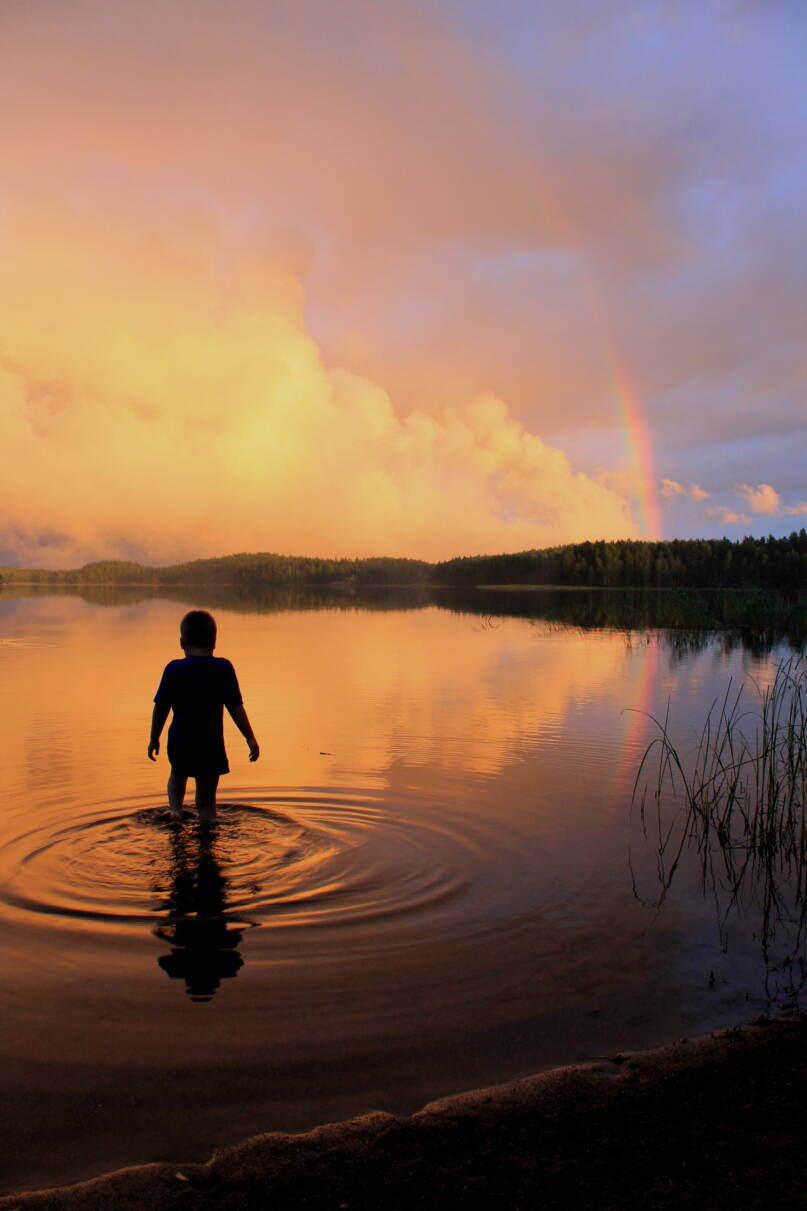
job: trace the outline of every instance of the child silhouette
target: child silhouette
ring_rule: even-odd
[[[195,801],[200,821],[210,823],[216,819],[216,791],[220,775],[230,771],[223,737],[223,706],[227,710],[248,744],[250,762],[258,759],[260,751],[245,710],[234,668],[228,660],[213,656],[217,635],[216,621],[207,611],[194,610],[185,615],[180,624],[180,645],[185,653],[184,658],[171,661],[166,667],[155,696],[148,756],[155,761],[160,748],[159,740],[169,712],[173,710],[167,745],[171,771],[167,788],[172,820],[180,820],[188,776],[195,778],[196,794]]]

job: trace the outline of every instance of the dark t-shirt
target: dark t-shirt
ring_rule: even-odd
[[[173,717],[168,734],[168,755],[171,765],[177,772],[193,776],[197,773],[208,774],[230,772],[223,739],[223,707],[241,705],[242,699],[234,668],[228,660],[219,657],[187,655],[183,658],[171,661],[165,668],[154,701],[172,707]]]

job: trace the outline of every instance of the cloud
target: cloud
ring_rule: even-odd
[[[494,394],[478,394],[451,408],[397,412],[384,386],[342,368],[326,367],[304,321],[304,293],[297,277],[270,255],[259,256],[253,244],[230,244],[191,213],[172,217],[163,230],[114,227],[40,214],[17,219],[0,306],[0,440],[4,453],[0,508],[7,524],[0,541],[20,559],[61,565],[92,556],[149,556],[161,561],[239,550],[270,550],[316,555],[402,555],[429,558],[638,534],[624,497],[571,468],[566,455],[526,429]]]
[[[645,480],[641,471],[635,468],[618,467],[614,468],[600,467],[592,477],[601,485],[632,501],[640,501],[646,489]]]
[[[746,514],[734,511],[724,506],[717,505],[712,507],[709,511],[710,516],[714,517],[726,525],[732,526],[741,524],[747,525],[751,523],[751,518]]]
[[[669,502],[682,498],[686,498],[695,502],[699,502],[709,498],[711,494],[695,483],[691,483],[688,488],[674,480],[663,477],[660,481],[662,497]]]
[[[0,79],[0,103],[16,119],[4,139],[5,178],[26,189],[57,189],[74,196],[128,194],[138,208],[181,194],[209,200],[235,225],[260,230],[309,280],[314,329],[327,358],[388,384],[411,403],[442,390],[448,403],[480,389],[501,393],[536,425],[563,403],[562,423],[587,426],[608,387],[611,340],[630,349],[647,395],[694,379],[696,409],[704,380],[722,380],[753,359],[767,380],[795,374],[801,355],[801,283],[793,277],[798,234],[789,211],[766,223],[766,187],[788,168],[803,72],[783,20],[745,12],[730,35],[712,6],[691,6],[675,20],[661,4],[637,22],[634,2],[607,4],[595,20],[586,6],[501,5],[500,28],[510,39],[494,38],[468,5],[457,14],[434,5],[300,0],[293,5],[195,0],[193,23],[182,5],[109,5],[107,0],[76,0],[68,14],[49,4],[11,6],[3,21],[17,48]],[[764,124],[774,114],[776,139]]]
[[[685,495],[686,490],[683,485],[676,481],[666,478],[662,478],[660,482],[661,484],[661,493],[665,500],[670,501]]]
[[[278,5],[248,0],[186,4],[141,5],[78,0],[70,5],[5,5],[2,36],[13,49],[0,76],[0,108],[15,117],[3,134],[4,205],[86,211],[103,229],[150,232],[203,215],[263,263],[304,283],[305,328],[324,365],[383,388],[401,419],[411,412],[440,418],[482,396],[505,400],[512,421],[575,454],[575,464],[594,473],[622,441],[614,361],[621,365],[657,447],[680,450],[676,475],[710,476],[714,491],[729,490],[751,464],[789,499],[802,492],[798,441],[805,385],[803,248],[807,175],[792,149],[804,141],[803,76],[797,17],[765,5],[648,5],[640,16],[633,0],[571,5],[476,5],[314,0]],[[770,439],[754,445],[752,462],[731,444],[740,436]],[[230,245],[225,239],[215,273],[225,274]],[[0,239],[16,238],[2,209]]]
[[[736,492],[744,499],[750,511],[757,514],[776,515],[780,513],[781,503],[779,494],[770,484],[761,484],[756,487],[746,484],[737,484]]]
[[[745,500],[749,509],[756,514],[779,517],[807,515],[807,502],[802,501],[790,506],[783,505],[780,494],[769,484],[761,484],[756,487],[745,484],[738,484],[736,490]]]

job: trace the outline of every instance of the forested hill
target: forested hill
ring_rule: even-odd
[[[389,558],[349,559],[324,559],[261,553],[234,555],[202,559],[176,565],[155,567],[128,561],[98,561],[73,570],[55,571],[0,566],[0,575],[6,583],[33,583],[59,585],[82,584],[185,585],[267,585],[355,583],[385,585],[423,584],[430,580],[432,565],[418,560]]]
[[[803,529],[784,538],[698,540],[589,542],[502,555],[463,557],[432,564],[420,560],[387,558],[357,559],[323,559],[265,554],[243,554],[199,560],[167,567],[154,567],[126,561],[102,561],[64,572],[0,566],[1,582],[53,585],[89,584],[186,585],[228,585],[241,586],[353,584],[366,586],[421,584],[470,586],[498,584],[632,587],[754,588],[787,589],[807,587],[807,531]]]
[[[624,587],[763,588],[807,588],[807,532],[804,528],[784,538],[698,540],[589,542],[507,555],[456,558],[433,566],[432,577],[436,582],[469,586],[481,584],[525,584]]]

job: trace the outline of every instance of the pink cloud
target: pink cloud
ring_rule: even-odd
[[[746,484],[738,484],[736,490],[738,494],[743,497],[749,510],[753,513],[767,515],[779,515],[781,504],[779,493],[771,485],[762,483],[756,487]]]
[[[751,523],[751,519],[747,514],[734,511],[724,506],[713,506],[709,511],[709,515],[715,518],[724,524],[732,526],[743,524],[747,525]]]
[[[694,502],[699,502],[709,498],[711,494],[695,483],[690,483],[688,488],[679,482],[663,477],[660,481],[662,497],[669,502],[682,498],[688,499]]]
[[[79,0],[71,4],[5,5],[2,36],[13,49],[0,76],[0,108],[11,116],[3,141],[4,197],[30,213],[46,202],[55,212],[77,206],[110,230],[186,229],[214,217],[258,265],[285,266],[305,288],[306,326],[324,363],[384,388],[397,412],[441,415],[483,395],[505,400],[514,422],[575,454],[575,464],[593,473],[622,438],[613,359],[622,360],[657,446],[671,436],[682,447],[775,429],[786,444],[804,394],[803,281],[798,266],[803,206],[781,207],[772,223],[767,188],[791,158],[787,23],[758,6],[739,5],[732,37],[697,4],[673,19],[663,3],[637,21],[634,4],[571,5],[502,5],[494,36],[475,6],[319,0],[127,4]],[[666,499],[699,502],[708,495],[685,479]],[[797,473],[758,470],[794,493]],[[226,275],[229,250],[225,240],[211,275]],[[58,419],[36,403],[37,424],[47,427]],[[0,238],[17,239],[3,212]],[[749,472],[723,467],[727,484]],[[687,62],[686,98],[681,93],[680,63]],[[783,136],[761,139],[757,122]],[[645,39],[651,31],[656,49],[648,60]],[[526,39],[510,52],[522,25]]]
[[[0,481],[0,511],[16,558],[29,563],[33,551],[27,535],[43,535],[58,524],[59,549],[37,540],[39,558],[64,566],[89,556],[126,557],[133,537],[157,561],[239,550],[275,550],[303,554],[408,555],[425,558],[551,545],[597,537],[634,537],[639,532],[624,494],[574,469],[564,452],[525,427],[493,393],[471,395],[455,406],[398,410],[382,383],[326,363],[306,326],[302,284],[288,269],[222,238],[220,229],[167,216],[162,228],[103,227],[60,212],[16,215],[15,241],[4,266],[6,289],[0,296],[0,437],[5,469]]]
[[[682,484],[676,481],[666,478],[660,479],[661,489],[661,493],[665,500],[672,501],[682,496],[686,495],[686,490]]]

